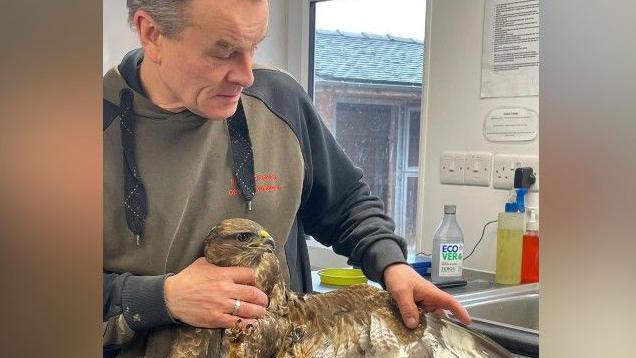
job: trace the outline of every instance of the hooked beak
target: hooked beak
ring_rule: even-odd
[[[272,252],[274,251],[276,247],[274,239],[270,236],[265,240],[264,245],[270,246],[269,247]]]
[[[264,230],[261,230],[258,234],[260,239],[256,242],[248,246],[255,248],[263,248],[267,251],[272,252],[276,249],[276,245],[274,240],[269,233]]]

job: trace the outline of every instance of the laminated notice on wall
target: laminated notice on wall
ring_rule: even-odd
[[[537,112],[521,107],[500,107],[492,110],[487,114],[484,125],[484,134],[487,140],[495,142],[522,141],[529,141],[533,140],[537,137],[538,127],[538,116]]]
[[[539,0],[486,0],[485,5],[483,40],[481,97],[502,97],[533,96],[539,94]]]

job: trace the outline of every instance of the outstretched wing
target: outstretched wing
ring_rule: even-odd
[[[446,319],[440,319],[432,314],[427,313],[425,316],[427,327],[425,331],[423,344],[431,347],[434,357],[441,356],[474,357],[486,357],[509,358],[513,357],[511,353],[487,337],[469,330]]]
[[[493,341],[445,319],[440,319],[429,312],[421,315],[421,325],[414,330],[410,330],[404,326],[394,324],[401,317],[394,315],[390,316],[385,315],[386,311],[381,310],[379,314],[372,314],[370,326],[370,343],[368,353],[373,357],[454,357],[477,358],[510,358],[511,354]]]
[[[294,351],[304,353],[290,356],[319,357],[323,356],[368,357],[457,357],[476,358],[495,357],[504,358],[511,357],[510,353],[491,340],[447,320],[441,320],[432,314],[421,311],[420,325],[415,329],[409,329],[403,323],[398,309],[388,292],[366,285],[358,285],[324,294],[310,295],[303,299],[290,302],[290,319],[293,324],[307,326],[306,336],[295,345]]]

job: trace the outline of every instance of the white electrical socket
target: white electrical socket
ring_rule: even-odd
[[[505,154],[496,154],[494,158],[493,171],[493,187],[499,189],[513,189],[515,169],[521,167],[532,167],[537,181],[530,187],[530,191],[539,191],[539,160],[538,156],[509,155]]]
[[[492,158],[492,153],[472,152],[466,154],[464,177],[464,185],[488,186],[490,185]]]
[[[462,152],[443,152],[440,159],[440,179],[441,183],[446,184],[464,184],[464,172],[465,160],[466,154]]]

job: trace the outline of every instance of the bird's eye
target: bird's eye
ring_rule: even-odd
[[[239,233],[237,236],[238,241],[244,243],[249,241],[251,237],[251,234],[247,233]]]

